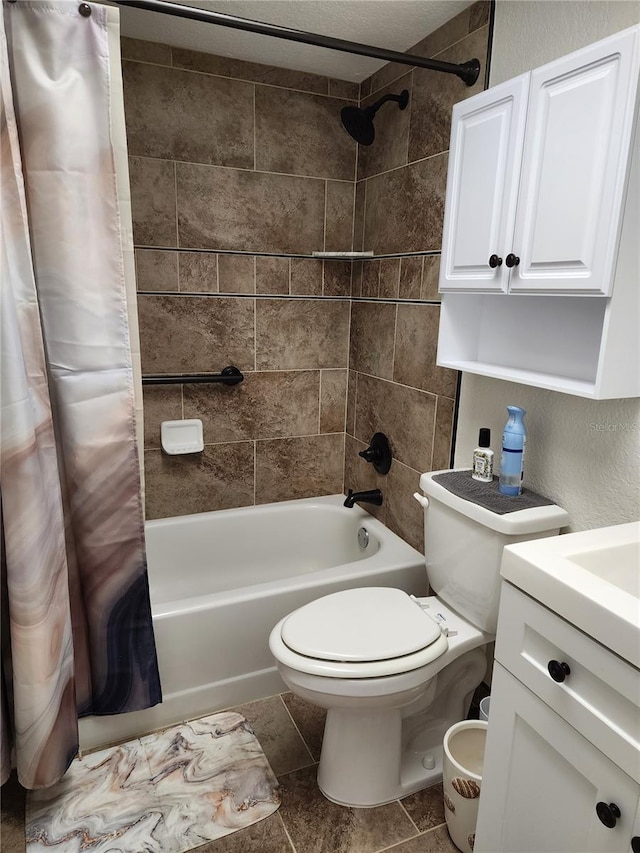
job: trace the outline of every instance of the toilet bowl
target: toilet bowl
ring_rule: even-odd
[[[514,511],[508,517],[455,495],[438,481],[438,475],[456,472],[434,472],[422,475],[420,485],[429,498],[420,499],[425,509],[426,569],[434,595],[417,599],[398,589],[378,587],[345,590],[315,600],[286,616],[272,629],[269,645],[282,679],[293,693],[327,711],[318,775],[318,787],[329,800],[350,807],[372,807],[396,800],[442,779],[442,741],[450,726],[466,717],[474,691],[483,678],[487,667],[486,646],[494,639],[499,599],[499,565],[504,544],[556,533],[569,520],[565,511],[550,504]]]
[[[494,638],[459,617],[435,597],[415,599],[400,590],[388,588],[363,588],[335,593],[308,604],[281,620],[272,631],[269,644],[282,678],[293,693],[328,711],[317,780],[325,797],[342,805],[364,807],[390,802],[438,781],[442,772],[442,739],[452,715],[463,717],[474,690],[487,669],[483,647]],[[408,713],[421,722],[414,733],[402,724]],[[441,671],[448,668],[447,684],[437,689]]]

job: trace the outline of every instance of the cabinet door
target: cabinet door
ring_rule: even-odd
[[[477,290],[487,292],[507,290],[508,270],[504,263],[505,249],[511,246],[524,131],[527,89],[530,75],[525,74],[455,105],[453,109],[444,226],[440,286],[441,291]],[[493,254],[502,261],[494,267],[490,266],[490,258]]]
[[[635,114],[639,64],[639,30],[633,28],[561,59],[532,72],[521,183],[513,244],[508,250],[521,260],[512,270],[510,290],[514,292],[556,292],[609,295],[611,289],[627,180]]]
[[[496,662],[493,673],[491,706],[474,853],[609,853],[629,851],[632,837],[639,832],[636,814],[639,793],[637,784],[500,665]],[[595,813],[598,802],[617,805],[621,813],[613,828],[606,828]]]

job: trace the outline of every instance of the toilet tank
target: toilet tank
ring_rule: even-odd
[[[560,529],[568,524],[569,517],[566,511],[553,504],[531,507],[501,514],[473,501],[458,496],[433,478],[449,472],[439,471],[422,474],[419,485],[429,501],[424,509],[425,555],[427,572],[431,589],[440,599],[481,630],[492,634],[496,632],[500,587],[500,564],[504,546],[522,541],[557,535]],[[460,477],[471,476],[471,470],[460,473]],[[482,488],[475,492],[482,498]],[[496,489],[489,484],[486,489]]]

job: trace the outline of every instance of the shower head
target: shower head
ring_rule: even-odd
[[[344,107],[341,111],[341,118],[343,126],[352,138],[362,145],[371,145],[375,138],[375,128],[373,122],[374,117],[379,108],[387,101],[396,101],[402,111],[406,108],[409,98],[409,92],[405,89],[399,95],[389,94],[385,95],[373,104],[365,109],[353,106]]]

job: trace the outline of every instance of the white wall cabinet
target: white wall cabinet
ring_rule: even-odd
[[[491,292],[507,292],[510,271],[503,263],[504,249],[513,245],[513,234],[525,124],[527,97],[530,74],[525,74],[454,106],[453,114],[440,287],[441,291],[479,290]]]
[[[510,290],[521,292],[593,293],[608,296],[611,292],[632,147],[640,59],[639,30],[631,30],[532,72],[519,197],[512,251],[520,257],[520,263],[511,270]]]
[[[490,716],[474,853],[627,853],[640,851],[640,756],[637,703],[640,687],[640,672],[532,599],[505,583],[498,627]],[[563,682],[554,681],[546,668],[550,657],[570,668]]]
[[[440,276],[442,315],[437,361],[440,365],[597,399],[640,395],[640,353],[637,343],[640,318],[638,234],[640,230],[640,142],[637,125],[640,60],[640,27],[634,27],[475,96],[454,106]]]

